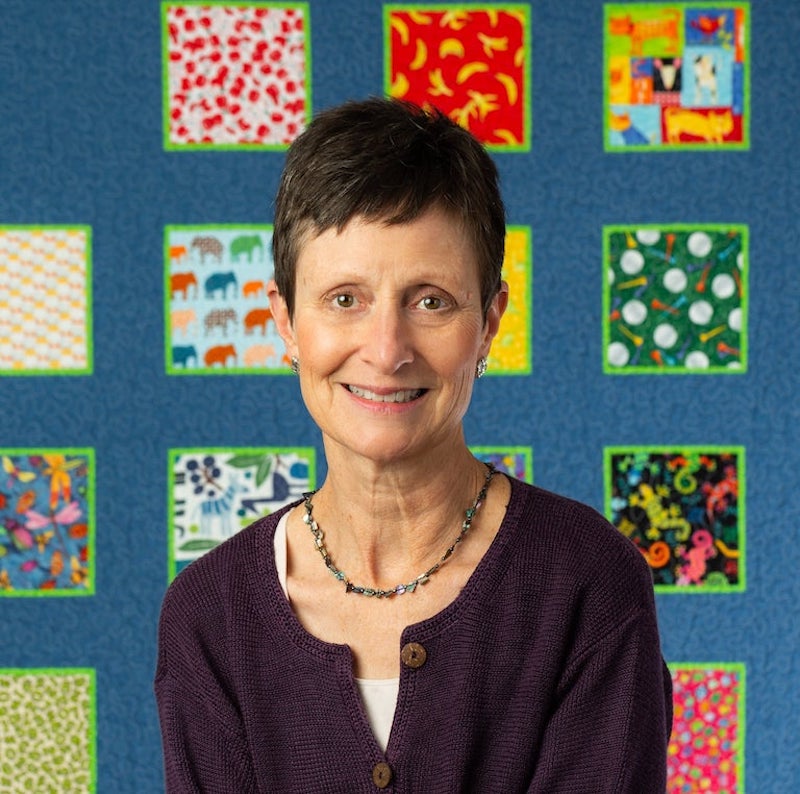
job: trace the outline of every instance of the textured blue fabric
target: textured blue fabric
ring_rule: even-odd
[[[602,450],[605,444],[732,444],[746,447],[748,589],[738,596],[659,596],[658,603],[664,652],[669,661],[741,661],[748,669],[746,771],[749,791],[800,791],[796,746],[800,725],[797,688],[800,641],[797,528],[800,524],[799,372],[797,251],[800,247],[796,103],[800,18],[793,0],[751,3],[751,148],[742,152],[603,153],[602,4],[599,0],[538,0],[532,4],[532,148],[529,154],[497,154],[511,224],[530,225],[534,237],[533,375],[481,380],[466,423],[469,444],[533,446],[537,484],[603,508]],[[319,438],[301,406],[295,380],[281,377],[167,377],[163,367],[162,229],[168,224],[270,222],[282,153],[164,152],[162,144],[160,10],[158,2],[4,0],[0,32],[0,224],[88,224],[93,230],[94,374],[89,377],[0,377],[0,447],[95,447],[97,459],[97,583],[91,599],[0,599],[5,634],[0,667],[95,667],[98,687],[98,790],[159,792],[162,778],[157,720],[151,692],[157,611],[166,586],[166,454],[170,446],[316,445],[324,476]],[[750,228],[749,370],[745,376],[608,377],[601,373],[601,228],[604,223],[743,222]],[[382,6],[375,0],[310,0],[314,109],[383,91]]]

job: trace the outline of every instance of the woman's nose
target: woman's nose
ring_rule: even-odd
[[[412,332],[401,308],[392,306],[375,306],[370,315],[370,322],[364,330],[365,336],[362,349],[365,360],[386,374],[393,374],[404,365],[412,362],[414,358],[412,339]]]

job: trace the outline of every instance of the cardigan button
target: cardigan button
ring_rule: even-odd
[[[421,667],[425,664],[427,657],[427,653],[425,649],[421,644],[414,642],[410,642],[403,646],[401,653],[401,660],[404,665],[412,669],[417,669]]]
[[[372,774],[372,780],[376,787],[380,789],[385,789],[390,785],[392,778],[392,771],[389,765],[384,762],[379,762],[373,767]]]

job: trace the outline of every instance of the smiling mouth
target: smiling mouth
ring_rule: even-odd
[[[384,394],[380,394],[348,384],[347,388],[352,394],[366,400],[381,403],[407,403],[417,399],[425,393],[426,389],[400,390]]]

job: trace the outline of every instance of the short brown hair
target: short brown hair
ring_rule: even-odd
[[[500,286],[505,238],[505,211],[500,193],[497,168],[486,150],[470,133],[437,110],[424,110],[410,103],[392,99],[371,98],[363,101],[352,101],[320,113],[290,147],[276,198],[272,245],[277,287],[293,317],[296,262],[305,234],[318,235],[331,228],[342,229],[354,217],[394,224],[410,222],[437,205],[461,222],[472,241],[477,257],[484,317]]]

